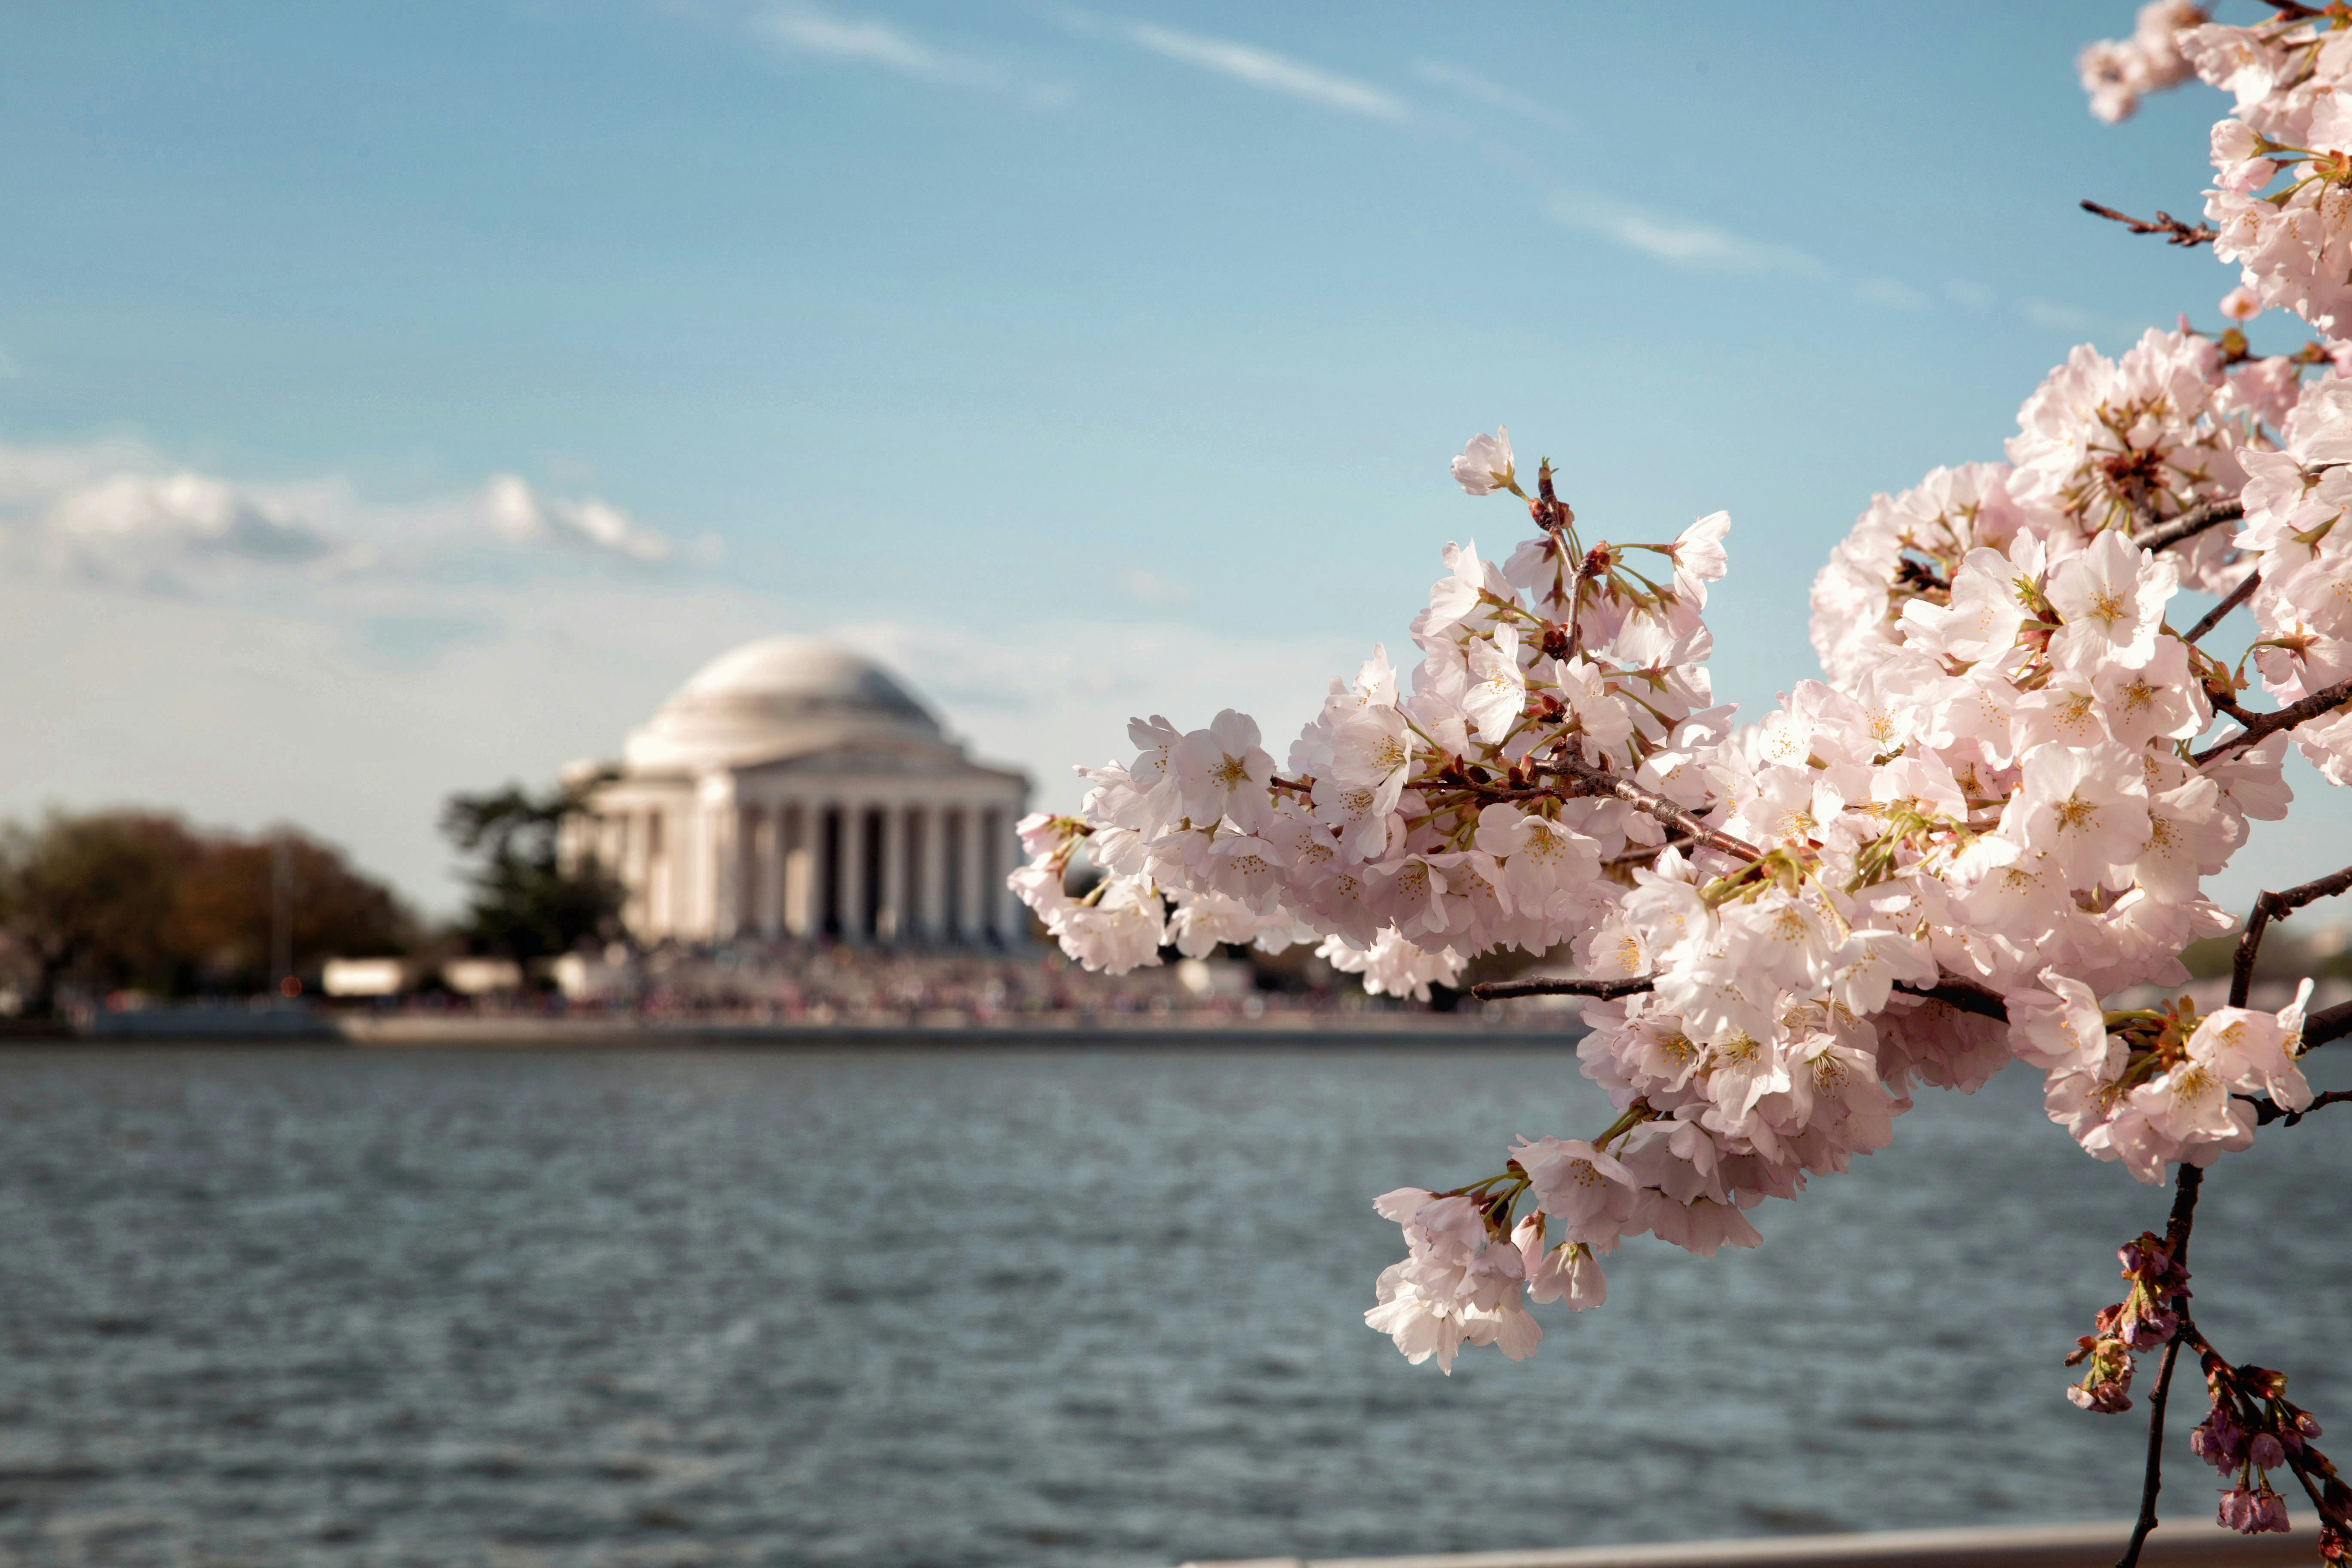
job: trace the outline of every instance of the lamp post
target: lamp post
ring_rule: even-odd
[[[299,982],[292,973],[292,867],[289,837],[282,830],[272,841],[272,900],[271,970],[272,988],[281,996],[291,997],[299,994]]]

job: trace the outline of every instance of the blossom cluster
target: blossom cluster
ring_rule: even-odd
[[[2262,307],[2292,309],[2322,332],[2352,336],[2352,286],[2342,262],[2352,243],[2352,115],[2344,105],[2342,89],[2352,69],[2352,35],[2320,18],[2276,19],[2252,26],[2206,25],[2179,34],[2179,46],[2202,80],[2233,93],[2236,111],[2212,127],[2213,188],[2208,193],[2207,219],[2219,229],[2215,255],[2241,265],[2244,287]]]
[[[1315,941],[1384,990],[1451,981],[1481,952],[1569,949],[1584,975],[1639,988],[1588,1005],[1580,1060],[1622,1114],[1597,1138],[1523,1142],[1491,1182],[1444,1195],[1403,1189],[1381,1200],[1409,1254],[1381,1278],[1372,1319],[1417,1361],[1486,1342],[1519,1355],[1540,1338],[1522,1299],[1601,1301],[1599,1256],[1645,1232],[1703,1254],[1758,1240],[1745,1211],[1885,1144],[1915,1084],[1972,1089],[2014,1057],[2046,1072],[2050,1112],[2091,1152],[2154,1182],[2171,1160],[2203,1163],[2250,1138],[2250,1092],[2293,1109],[2310,1101],[2296,1065],[2302,999],[2284,1013],[2102,1012],[2097,996],[2141,982],[2182,982],[2179,952],[2233,923],[2198,890],[2245,838],[2247,819],[2284,814],[2283,734],[2194,752],[2234,679],[2168,620],[2186,552],[2152,552],[2132,536],[2244,484],[2240,456],[2268,437],[2227,413],[2232,392],[2200,339],[2156,332],[2117,364],[2081,353],[2028,403],[2011,466],[1940,471],[1899,501],[1874,503],[1822,579],[1816,628],[1834,684],[1805,681],[1752,729],[1710,700],[1705,595],[1727,564],[1721,513],[1653,544],[1583,543],[1546,469],[1526,498],[1505,433],[1476,438],[1454,465],[1465,490],[1522,494],[1538,530],[1499,565],[1457,545],[1411,632],[1422,659],[1402,677],[1381,651],[1333,689],[1277,767],[1254,721],[1228,710],[1198,731],[1139,719],[1132,760],[1095,770],[1080,813],[1024,823],[1033,859],[1013,883],[1075,957],[1115,968],[1233,943]],[[1080,845],[1103,878],[1083,897],[1068,882]]]
[[[2352,381],[2332,378],[2315,384],[2284,422],[2284,450],[2246,453],[2250,481],[2242,492],[2245,521],[2237,540],[2259,574],[2250,602],[2259,633],[2252,657],[2264,690],[2282,706],[2309,700],[2352,678],[2352,529],[2338,529],[2352,503]],[[2352,712],[2337,711],[2294,729],[2297,748],[2335,784],[2352,783]]]
[[[2186,331],[2150,331],[2120,358],[2110,360],[2087,344],[2075,349],[2022,405],[2006,461],[1936,469],[1901,496],[1876,496],[1820,575],[1813,589],[1812,644],[1832,682],[1852,682],[1900,645],[1903,607],[1916,597],[1939,603],[1969,552],[1979,548],[2005,552],[2021,533],[2041,540],[2045,560],[2054,564],[2084,550],[2102,533],[2175,522],[2201,508],[2236,498],[2247,481],[2246,453],[2269,453],[2303,393],[2300,364],[2289,355],[2228,362],[2215,342]],[[2227,530],[2209,530],[2191,537],[2167,556],[2187,587],[2226,593],[2240,555]]]
[[[2198,1352],[2211,1408],[2190,1434],[2190,1450],[2229,1481],[2217,1504],[2218,1522],[2245,1533],[2284,1532],[2291,1529],[2285,1500],[2272,1480],[2274,1473],[2291,1470],[2322,1505],[2321,1557],[2336,1564],[2352,1555],[2352,1547],[2334,1521],[2352,1508],[2352,1493],[2314,1440],[2323,1434],[2317,1419],[2285,1397],[2287,1378],[2271,1368],[2228,1363],[2188,1317],[2189,1274],[2177,1257],[2181,1238],[2145,1233],[2118,1250],[2127,1296],[2098,1311],[2093,1334],[2081,1337],[2067,1364],[2088,1364],[2081,1382],[2067,1390],[2070,1400],[2083,1409],[2111,1414],[2129,1409],[2135,1354],[2158,1350],[2177,1340]]]
[[[2194,74],[2178,42],[2180,32],[2206,22],[2207,13],[2183,0],[2153,0],[2139,9],[2132,36],[2123,40],[2104,40],[2088,45],[2078,57],[2077,67],[2084,90],[2090,94],[2093,113],[2111,124],[2131,116],[2144,95],[2179,85]]]
[[[2024,402],[2003,460],[1944,468],[1864,510],[1814,583],[1812,636],[1827,679],[1801,681],[1752,725],[1713,700],[1706,598],[1728,568],[1727,514],[1625,543],[1575,515],[1547,463],[1524,485],[1507,429],[1472,438],[1451,466],[1464,492],[1525,504],[1528,536],[1498,561],[1450,542],[1402,662],[1379,646],[1277,755],[1254,719],[1227,710],[1196,729],[1137,718],[1128,757],[1091,769],[1078,812],[1027,818],[1015,889],[1073,957],[1114,971],[1232,944],[1307,944],[1375,992],[1423,996],[1503,949],[1571,961],[1589,996],[1578,1058],[1615,1114],[1586,1137],[1522,1137],[1492,1176],[1450,1192],[1403,1186],[1377,1200],[1406,1254],[1380,1275],[1368,1321],[1411,1359],[1449,1368],[1467,1345],[1526,1356],[1542,1338],[1529,1303],[1602,1304],[1601,1258],[1643,1234],[1704,1254],[1759,1242],[1748,1212],[1886,1144],[1919,1086],[1971,1090],[2012,1060],[2043,1074],[2045,1112],[2088,1152],[2150,1183],[2248,1146],[2259,1118],[2313,1106],[2301,1068],[2309,982],[2284,1009],[2105,1006],[2122,989],[2184,984],[2183,951],[2237,924],[2202,892],[2262,820],[2286,814],[2283,757],[2296,743],[2335,784],[2352,782],[2352,349],[2331,339],[2289,355],[2255,356],[2239,330],[2201,335],[2183,321],[2112,357],[2079,347]],[[2331,95],[2352,35],[2329,17],[2221,28],[2189,5],[2156,4],[2126,44],[2095,46],[2082,62],[2105,118],[2195,72],[2239,93],[2239,116],[2216,129],[2221,254],[2242,264],[2233,321],[2284,304],[2329,332],[2352,249],[2335,226],[2352,174]],[[2187,1334],[2185,1275],[2153,1234],[2124,1250],[2130,1291],[2082,1342],[2084,1407],[2125,1408],[2134,1353]],[[2275,1500],[2246,1433],[2303,1431],[2210,1365],[2219,1421],[2205,1441],[2239,1465],[2235,1523],[2267,1529]],[[2259,635],[2233,663],[2202,641],[2242,601]],[[2225,597],[2215,616],[2183,613],[2188,593]],[[2283,712],[2248,710],[2256,685]]]
[[[2315,1417],[2285,1397],[2288,1378],[2274,1370],[2252,1365],[2232,1367],[2208,1345],[2200,1355],[2212,1407],[2190,1435],[2191,1450],[2232,1484],[2222,1491],[2218,1510],[2219,1522],[2246,1533],[2289,1531],[2285,1501],[2272,1482],[2272,1473],[2291,1469],[2318,1479],[2323,1500],[2339,1512],[2352,1500],[2331,1461],[2315,1446],[2323,1430]],[[2347,1544],[2331,1524],[2322,1526],[2322,1559],[2342,1563]]]
[[[2068,1389],[2068,1398],[2080,1408],[2115,1414],[2129,1408],[2128,1389],[2135,1369],[2132,1354],[2169,1342],[2179,1330],[2180,1319],[2176,1308],[2187,1294],[2188,1275],[2164,1241],[2149,1232],[2118,1250],[2123,1278],[2131,1288],[2124,1301],[2102,1309],[2095,1319],[2095,1334],[2082,1337],[2066,1364],[2090,1363],[2081,1382]]]

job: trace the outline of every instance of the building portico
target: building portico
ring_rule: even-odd
[[[625,924],[642,942],[795,938],[889,943],[1004,942],[1026,929],[1023,911],[1003,885],[1020,853],[1013,826],[1026,807],[1026,776],[970,760],[925,708],[877,666],[818,643],[777,637],[741,647],[706,667],[627,741],[619,769],[582,766],[585,809],[565,826],[566,856],[595,858],[625,886]]]

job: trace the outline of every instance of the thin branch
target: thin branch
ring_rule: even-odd
[[[1662,848],[1670,847],[1686,855],[1696,840],[1687,835],[1676,832],[1668,834],[1662,845],[1638,845],[1602,863],[1609,868],[1633,865],[1650,866]]]
[[[2304,1050],[2309,1050],[2352,1034],[2352,1002],[2346,1002],[2306,1016],[2304,1032]]]
[[[2289,729],[2330,711],[2352,700],[2352,679],[2331,685],[2290,706],[2255,718],[2244,730],[2192,756],[2191,763],[2199,767],[2227,751],[2254,742],[2282,730]]]
[[[2337,1090],[2320,1095],[2301,1110],[2291,1110],[2283,1108],[2266,1097],[2235,1096],[2249,1102],[2255,1113],[2258,1125],[2266,1125],[2274,1121],[2283,1121],[2290,1127],[2296,1125],[2305,1117],[2330,1104],[2352,1102],[2352,1091]]]
[[[1643,788],[1621,774],[1568,757],[1544,764],[1545,772],[1574,779],[1581,787],[1576,793],[1587,795],[1606,794],[1625,801],[1663,822],[1689,833],[1701,842],[1748,861],[1761,860],[1765,852],[1709,825],[1664,795]]]
[[[1653,976],[1629,980],[1543,979],[1484,983],[1471,987],[1471,994],[1483,1000],[1548,994],[1568,994],[1609,999],[1651,991],[1655,984]],[[1898,982],[1894,988],[1905,994],[1943,1003],[1959,1011],[2003,1021],[2008,1016],[2000,994],[1968,980],[1946,976],[1937,985],[1926,986]]]
[[[1895,586],[1924,592],[1949,592],[1950,582],[1923,563],[1908,555],[1898,558]]]
[[[2250,574],[2212,609],[2206,614],[2182,638],[2185,643],[2193,644],[2211,630],[2234,609],[2243,603],[2259,587],[2261,574],[2257,571]]]
[[[1653,990],[1653,979],[1647,978],[1615,980],[1545,979],[1488,982],[1472,985],[1470,994],[1480,999],[1497,999],[1549,994],[1568,994],[1610,999]]]
[[[2218,230],[2204,225],[2191,226],[2158,209],[2153,221],[2141,220],[2089,200],[2080,203],[2083,209],[2099,216],[2126,225],[2133,234],[2156,234],[2163,236],[2169,244],[2186,247],[2212,243],[2218,237]]]
[[[2247,1005],[2259,946],[2270,922],[2286,918],[2295,910],[2323,899],[2340,895],[2352,889],[2352,866],[2281,892],[2266,891],[2259,893],[2234,955],[2229,1005],[2241,1008]]]
[[[2185,1293],[2174,1295],[2168,1306],[2179,1317],[2174,1333],[2167,1342],[2150,1405],[2149,1434],[2141,1501],[2134,1530],[2116,1568],[2136,1568],[2147,1535],[2157,1526],[2156,1504],[2160,1487],[2163,1439],[2169,1387],[2183,1336],[2195,1332],[2187,1318]],[[2183,1163],[2178,1169],[2175,1198],[2168,1226],[2166,1248],[2174,1265],[2185,1272],[2188,1247],[2203,1173],[2200,1168]]]
[[[2243,517],[2243,503],[2238,497],[2204,502],[2189,510],[2171,521],[2150,527],[2131,536],[2136,544],[2153,552],[2194,536],[2223,522],[2237,521]]]
[[[2244,725],[2250,726],[2263,716],[2257,712],[2247,710],[2234,700],[2225,692],[2218,690],[2215,684],[2207,684],[2205,689],[2209,700],[2217,711]]]
[[[2261,942],[2273,915],[2273,894],[2266,891],[2259,894],[2233,956],[2228,1006],[2243,1008],[2248,1003],[2254,967]]]
[[[2325,899],[2341,895],[2352,889],[2352,865],[2327,875],[2288,889],[2284,891],[2263,895],[2276,902],[2273,919],[2284,918],[2294,910]]]
[[[1958,1011],[2005,1022],[2007,1018],[2005,1005],[1999,994],[1972,982],[1945,975],[1933,986],[1922,986],[1902,982],[1895,982],[1894,990],[1943,1003]]]

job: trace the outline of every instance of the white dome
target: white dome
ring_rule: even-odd
[[[746,644],[709,663],[672,696],[646,725],[628,736],[624,758],[632,770],[748,765],[868,740],[944,743],[938,721],[880,666],[824,643],[782,636]]]

